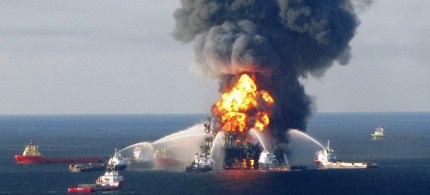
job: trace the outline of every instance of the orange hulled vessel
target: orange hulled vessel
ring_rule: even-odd
[[[29,145],[26,146],[24,150],[22,155],[15,155],[15,159],[17,163],[22,164],[26,164],[45,163],[80,163],[99,162],[103,162],[103,159],[100,157],[46,157],[41,154],[39,150],[39,146],[37,145],[31,140]]]

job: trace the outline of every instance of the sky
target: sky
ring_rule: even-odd
[[[175,24],[173,13],[180,5],[180,0],[125,0],[121,1],[105,0],[52,0],[40,1],[2,0],[0,4],[0,115],[55,114],[161,114],[184,113],[209,113],[212,105],[218,98],[218,81],[200,77],[192,73],[189,68],[193,55],[193,44],[182,44],[173,39],[172,34]],[[316,78],[311,76],[301,79],[307,93],[313,97],[316,112],[369,112],[430,111],[430,42],[429,1],[417,0],[375,0],[370,7],[360,10],[359,17],[361,23],[351,43],[353,57],[346,66],[335,64],[321,77]]]

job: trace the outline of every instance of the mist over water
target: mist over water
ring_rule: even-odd
[[[223,169],[224,165],[224,159],[225,155],[224,144],[225,136],[224,132],[220,132],[215,136],[212,147],[210,151],[211,158],[214,160],[213,165],[213,169],[219,169],[217,170]]]
[[[149,142],[145,141],[130,145],[118,151],[128,160],[133,159],[133,150],[139,148],[141,152],[141,163],[145,163],[153,160],[155,150],[160,148],[164,149],[176,159],[182,161],[184,166],[185,165],[193,161],[194,154],[200,154],[201,152],[200,146],[204,143],[205,138],[213,137],[212,135],[205,133],[203,123],[199,123],[184,130],[179,131],[163,137],[153,142]],[[286,133],[290,140],[290,141],[287,145],[287,153],[288,159],[291,164],[296,164],[314,166],[313,161],[315,158],[317,150],[318,151],[326,148],[314,138],[307,134],[297,129],[291,129]],[[224,159],[225,155],[224,148],[224,144],[225,136],[223,132],[219,132],[214,138],[210,151],[210,155],[214,163],[214,169],[223,169]],[[249,131],[250,141],[259,145],[264,150],[273,152],[271,146],[267,145],[271,142],[263,133],[254,128]]]
[[[179,131],[163,137],[153,142],[148,142],[146,141],[133,144],[124,148],[119,151],[127,160],[134,159],[133,152],[137,147],[141,150],[141,154],[143,158],[142,163],[153,160],[154,152],[157,150],[161,150],[166,151],[167,154],[171,155],[174,159],[182,162],[182,166],[192,162],[195,153],[201,153],[200,148],[204,141],[206,137],[210,137],[212,136],[204,132],[204,128],[203,123],[199,123],[184,130]],[[184,167],[176,167],[181,169]]]
[[[154,150],[153,144],[149,142],[140,142],[126,147],[118,151],[119,152],[125,157],[128,158],[133,158],[134,153],[133,153],[136,148],[140,150],[140,156],[142,161],[144,162],[151,161],[153,160]]]

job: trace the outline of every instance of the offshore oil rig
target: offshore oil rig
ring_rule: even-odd
[[[221,160],[223,161],[223,169],[258,169],[258,159],[261,152],[262,151],[258,145],[258,143],[251,143],[248,133],[240,133],[236,131],[221,131],[218,119],[212,117],[208,117],[204,125],[205,133],[211,134],[213,136],[205,139],[205,144],[201,146],[202,153],[208,154],[213,151],[212,147],[216,147],[215,144],[219,144],[222,146],[218,147],[224,155]],[[213,142],[217,136],[222,136],[216,139],[222,139],[216,143]]]

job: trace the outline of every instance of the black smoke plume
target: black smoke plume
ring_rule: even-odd
[[[215,77],[220,79],[220,91],[222,92],[234,82],[241,73],[251,73],[256,75],[259,88],[266,90],[274,97],[276,106],[271,121],[272,134],[279,141],[284,142],[286,129],[293,128],[305,130],[307,121],[312,112],[312,102],[310,97],[305,94],[304,86],[300,83],[299,78],[305,78],[310,74],[314,76],[321,76],[336,61],[343,66],[349,62],[351,49],[349,45],[359,23],[354,8],[354,3],[349,0],[181,0],[181,7],[175,11],[176,27],[173,34],[176,40],[186,43],[194,41],[195,56],[193,61],[192,69],[207,77]]]

